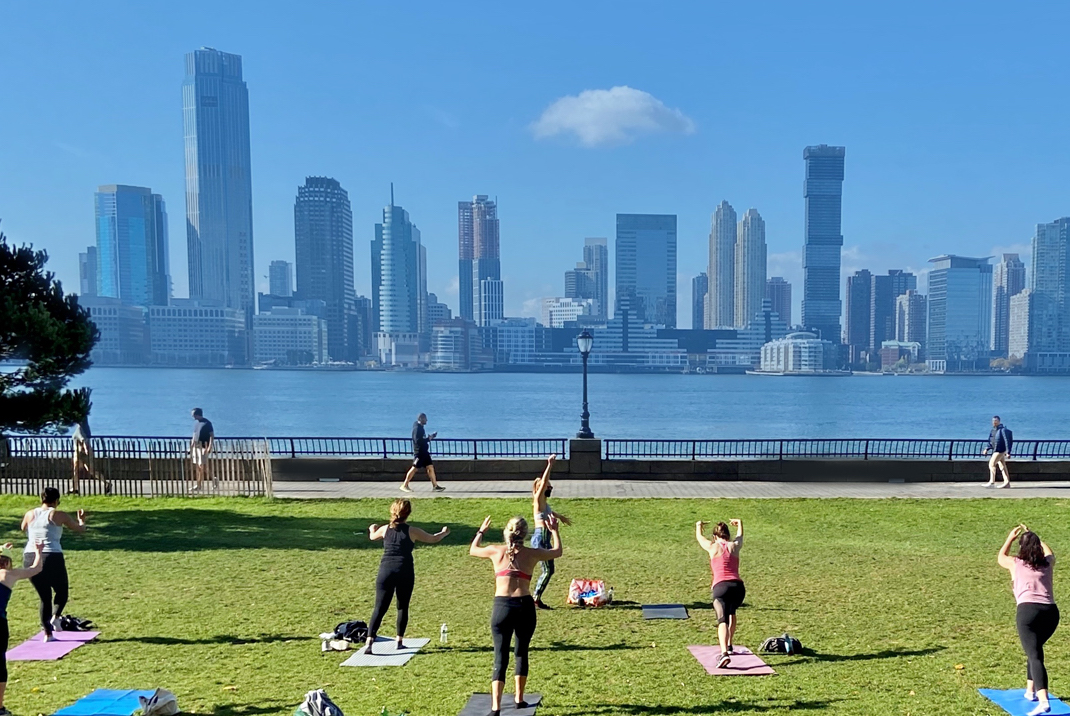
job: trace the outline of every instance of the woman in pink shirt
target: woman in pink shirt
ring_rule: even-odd
[[[731,519],[730,524],[736,528],[736,537],[731,539],[728,525],[719,521],[713,530],[713,541],[707,539],[703,533],[707,523],[702,521],[696,522],[696,539],[709,556],[713,580],[711,591],[711,596],[717,619],[719,644],[721,649],[721,656],[716,667],[724,668],[730,663],[733,640],[737,625],[736,610],[742,605],[745,595],[745,586],[739,574],[739,554],[743,540],[743,530],[740,519]]]
[[[1029,716],[1039,716],[1050,711],[1047,674],[1044,664],[1043,645],[1054,633],[1061,618],[1053,596],[1052,574],[1055,557],[1051,549],[1023,525],[1019,525],[1010,532],[998,555],[998,564],[1011,572],[1013,589],[1017,605],[1016,623],[1021,644],[1027,658],[1027,675],[1025,698],[1030,701],[1039,701],[1038,705],[1028,712]],[[1012,558],[1008,552],[1016,538],[1019,544],[1018,555]]]

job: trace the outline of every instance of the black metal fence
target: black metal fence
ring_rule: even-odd
[[[605,459],[739,460],[743,459],[772,460],[846,458],[867,460],[877,459],[962,460],[979,458],[988,446],[987,440],[876,439],[812,439],[698,440],[624,440],[608,439],[603,441]],[[1070,460],[1070,440],[1022,440],[1014,442],[1012,458],[1018,460]]]
[[[412,441],[407,438],[370,438],[348,437],[321,438],[316,437],[295,437],[291,438],[268,438],[273,457],[357,457],[389,459],[394,458],[411,458],[413,454]],[[568,439],[467,439],[437,438],[430,443],[435,457],[459,459],[473,459],[543,458],[552,453],[562,457],[567,457]]]

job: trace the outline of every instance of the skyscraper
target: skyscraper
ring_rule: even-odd
[[[169,296],[167,219],[165,203],[160,195],[153,194],[149,188],[120,185],[99,186],[95,195],[97,296],[121,299],[124,304],[144,306],[167,305]]]
[[[631,323],[660,325],[676,328],[677,216],[672,215],[616,214],[616,297],[615,318],[627,310]]]
[[[918,358],[924,360],[924,349],[926,344],[927,306],[926,296],[920,294],[914,289],[909,289],[904,293],[896,298],[895,340],[901,342],[916,342],[922,346]]]
[[[79,296],[97,296],[97,269],[98,263],[97,254],[97,250],[95,246],[88,246],[85,253],[79,253],[79,276],[80,280],[79,289]]]
[[[872,275],[869,270],[864,269],[847,278],[846,301],[846,344],[848,348],[848,361],[853,364],[862,362],[869,347],[870,334]]]
[[[709,287],[708,276],[706,272],[702,272],[692,280],[692,330],[702,330],[705,325],[704,315]]]
[[[242,58],[207,47],[185,55],[185,79],[182,86],[185,145],[187,234],[190,299],[218,301],[224,306],[245,311],[247,327],[251,325],[255,288],[253,245],[248,90],[242,78]]]
[[[600,320],[607,320],[609,316],[608,283],[609,264],[608,243],[607,239],[603,237],[587,237],[584,244],[583,261],[593,289],[592,297],[595,302],[595,317]]]
[[[293,286],[292,263],[282,260],[273,260],[269,266],[269,291],[270,295],[283,297],[288,297],[293,295]]]
[[[777,313],[782,320],[790,327],[792,324],[792,307],[791,284],[782,277],[772,277],[767,280],[765,297],[770,300],[772,310]]]
[[[883,341],[895,340],[896,326],[896,299],[906,292],[917,288],[917,280],[914,274],[900,270],[891,269],[885,276],[875,275],[871,277],[869,330],[868,345],[867,349],[871,357],[879,355]]]
[[[335,179],[324,177],[307,177],[304,185],[298,188],[294,210],[296,271],[297,275],[297,293],[302,300],[318,299],[326,303],[328,355],[335,361],[354,360],[358,358],[355,342],[350,341],[348,313],[352,312],[355,298],[352,216],[348,194]]]
[[[1016,253],[1004,253],[1000,262],[993,267],[993,294],[991,346],[996,356],[1004,357],[1008,355],[1010,331],[1010,299],[1026,288],[1026,269],[1024,264]]]
[[[767,278],[767,250],[765,238],[765,223],[756,209],[751,208],[744,215],[743,219],[739,221],[735,249],[735,291],[734,306],[736,327],[745,327],[762,308]]]
[[[375,225],[375,238],[372,243],[373,295],[373,311],[377,332],[396,336],[403,334],[429,336],[427,312],[426,268],[426,252],[421,243],[419,229],[411,222],[408,212],[393,203],[393,192],[391,192],[391,204],[383,209],[383,222]]]
[[[841,303],[839,289],[842,245],[841,222],[842,185],[844,177],[845,148],[840,146],[817,145],[806,147],[803,156],[806,165],[803,192],[805,204],[805,242],[803,252],[804,284],[802,307],[802,323],[804,328],[818,331],[819,337],[837,344],[841,342]]]
[[[735,297],[736,270],[735,265],[735,248],[738,232],[736,212],[728,202],[723,200],[711,217],[711,229],[709,237],[709,260],[707,274],[709,278],[709,288],[705,313],[705,328],[709,329],[730,327],[736,325]],[[753,318],[753,314],[746,317],[745,323]]]
[[[495,201],[489,200],[488,195],[476,195],[472,201],[458,201],[459,276],[460,314],[462,318],[475,321],[480,326],[489,325],[490,321],[501,319],[504,315],[503,296],[500,269],[500,245],[499,224]]]
[[[992,266],[988,263],[989,258],[973,258],[950,255],[929,259],[934,266],[929,275],[927,356],[929,361],[944,361],[947,370],[970,370],[980,367],[986,367],[990,343],[992,297]]]
[[[1048,224],[1038,224],[1033,241],[1030,286],[1032,295],[1030,308],[1029,354],[1070,352],[1070,218],[1065,217]]]

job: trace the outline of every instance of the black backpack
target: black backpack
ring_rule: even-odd
[[[793,655],[801,653],[803,649],[802,642],[786,633],[778,637],[772,637],[764,641],[760,647],[760,651],[764,653]]]
[[[60,617],[60,629],[63,631],[90,631],[93,627],[93,623],[91,620],[83,619],[79,617],[71,615],[65,615]]]
[[[1013,433],[1010,429],[1005,426],[1002,426],[1001,429],[1003,432],[1006,445],[1007,454],[1009,455],[1011,453],[1013,444]]]
[[[368,628],[366,623],[362,621],[353,620],[339,623],[334,630],[336,638],[352,642],[365,642],[368,636]]]

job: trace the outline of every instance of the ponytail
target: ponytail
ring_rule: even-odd
[[[397,528],[399,524],[405,521],[411,513],[411,503],[409,499],[399,498],[393,502],[390,509],[391,517],[389,524],[391,528]]]
[[[528,523],[522,516],[516,516],[507,523],[504,533],[507,549],[506,553],[510,561],[514,560],[522,547],[528,531]]]

